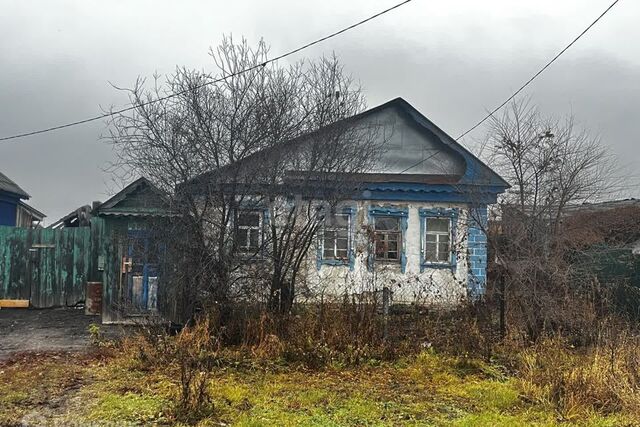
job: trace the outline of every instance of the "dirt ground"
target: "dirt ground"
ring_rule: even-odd
[[[100,323],[100,318],[96,316],[86,316],[83,309],[8,309],[2,308],[0,312],[0,360],[7,359],[13,354],[25,352],[72,351],[81,351],[87,349],[90,344],[90,335],[87,329],[91,323]],[[102,333],[113,336],[118,334],[122,328],[114,325],[99,325]]]

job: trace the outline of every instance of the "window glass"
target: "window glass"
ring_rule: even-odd
[[[323,259],[341,259],[343,260],[348,258],[349,238],[350,215],[346,214],[336,214],[326,218],[323,231]]]
[[[238,225],[241,226],[256,226],[256,228],[259,224],[259,220],[260,216],[259,213],[255,212],[243,212],[238,215]]]
[[[427,262],[446,263],[450,261],[451,253],[451,244],[450,240],[451,220],[448,218],[426,218],[425,255],[425,259]]]
[[[381,216],[376,216],[374,220],[375,236],[375,259],[396,261],[400,259],[401,237],[401,231],[400,223],[401,219],[399,217]]]
[[[243,212],[238,214],[236,232],[236,243],[237,247],[240,252],[255,252],[260,248],[261,225],[261,212]]]

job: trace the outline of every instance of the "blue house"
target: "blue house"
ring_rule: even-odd
[[[27,228],[31,228],[37,226],[45,217],[45,215],[27,204],[23,201],[29,199],[30,195],[14,182],[5,175],[0,172],[0,225]]]

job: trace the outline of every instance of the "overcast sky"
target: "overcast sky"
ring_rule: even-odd
[[[264,37],[276,55],[338,29],[395,4],[399,0],[247,1],[43,1],[3,0],[0,15],[0,137],[93,116],[103,107],[124,105],[126,99],[109,85],[130,86],[137,76],[171,72],[177,65],[212,71],[208,48],[219,43],[223,33],[246,37],[252,43]],[[299,54],[292,60],[335,52],[351,74],[361,81],[371,107],[400,95],[455,138],[517,88],[606,8],[612,0],[462,1],[416,0],[370,23]],[[573,114],[578,122],[600,138],[632,173],[640,168],[637,126],[640,118],[640,1],[622,0],[607,16],[526,90],[544,112],[554,115]],[[101,121],[90,124],[0,144],[0,169],[33,196],[29,203],[48,215],[47,224],[81,205],[105,199],[117,189],[103,170],[113,155],[110,147],[99,139],[106,129]],[[467,144],[482,138],[486,130],[481,128],[465,139]],[[630,195],[640,197],[637,188]]]

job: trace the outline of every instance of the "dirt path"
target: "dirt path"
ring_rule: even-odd
[[[86,350],[90,344],[90,337],[88,328],[91,323],[99,323],[100,319],[96,316],[85,316],[83,310],[77,309],[45,309],[41,310],[21,309],[0,309],[0,360],[6,359],[13,354],[25,352],[68,351],[79,351]],[[101,332],[111,336],[117,335],[121,328],[114,326],[100,325]]]

